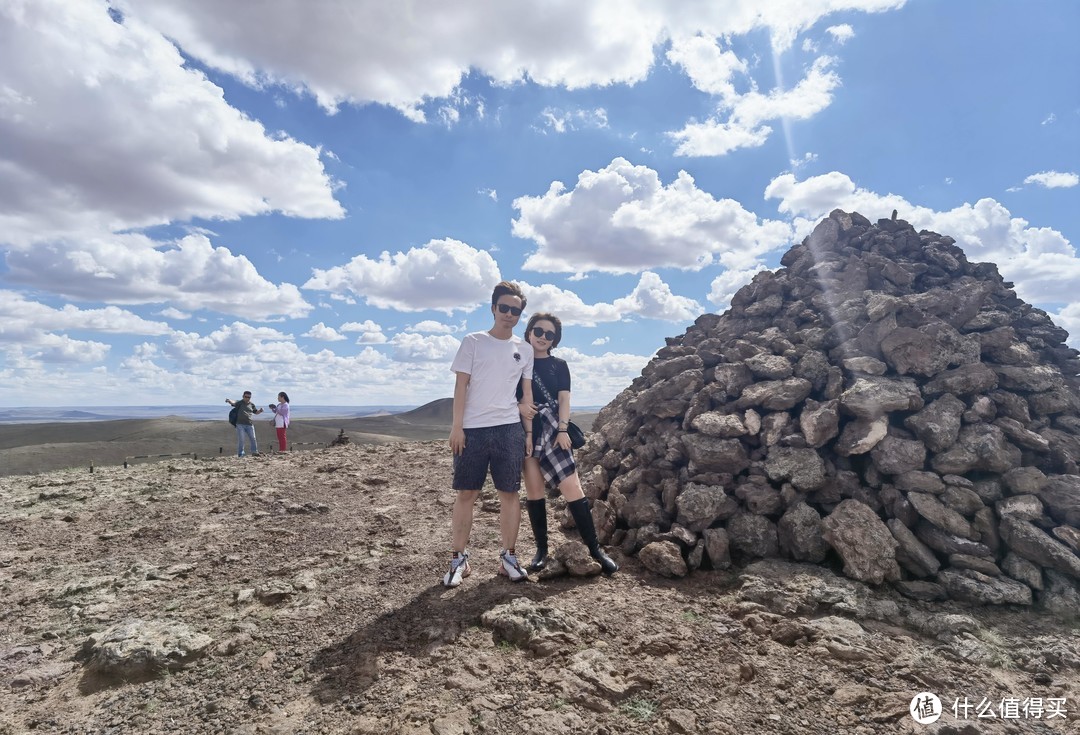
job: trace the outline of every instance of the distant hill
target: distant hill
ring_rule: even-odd
[[[444,398],[432,401],[419,407],[397,415],[398,417],[412,423],[439,424],[451,425],[453,417],[453,398]]]

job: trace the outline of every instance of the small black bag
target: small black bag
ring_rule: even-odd
[[[572,421],[568,421],[567,428],[567,432],[573,449],[578,449],[584,446],[586,442],[586,438],[583,430]]]
[[[568,421],[566,431],[568,435],[573,449],[578,449],[584,446],[586,442],[586,438],[583,430],[572,421]],[[549,392],[541,379],[537,379],[537,382],[545,396],[548,403],[558,405],[552,398]]]

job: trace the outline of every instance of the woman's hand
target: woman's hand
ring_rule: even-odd
[[[527,420],[531,421],[537,413],[537,410],[534,403],[528,402],[523,402],[518,404],[520,415]]]
[[[533,436],[532,432],[526,432],[525,437],[525,457],[531,457],[533,449]]]
[[[562,431],[556,434],[555,442],[557,446],[566,451],[570,451],[572,449],[572,445],[568,433]]]

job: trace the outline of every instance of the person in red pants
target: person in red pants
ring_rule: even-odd
[[[279,451],[284,452],[287,450],[287,429],[290,422],[289,398],[286,392],[279,392],[278,397],[279,404],[270,404],[269,408],[275,413],[275,425],[279,446]]]

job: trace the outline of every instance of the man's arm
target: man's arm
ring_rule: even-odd
[[[453,453],[458,456],[463,452],[465,445],[465,438],[463,426],[466,393],[469,382],[471,376],[467,373],[457,372],[456,377],[453,401],[453,413],[452,426],[449,439],[449,443]]]
[[[532,419],[536,412],[532,394],[532,380],[523,378],[522,379],[521,385],[523,394],[521,403],[519,405],[519,411],[523,420],[526,437],[525,446],[525,457],[531,456],[533,444],[533,423]]]

